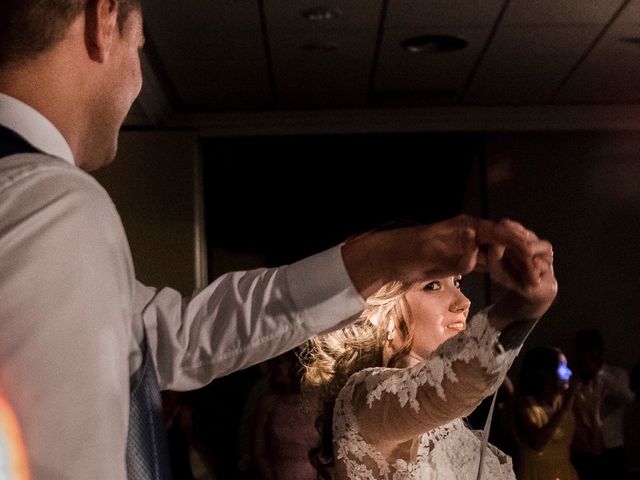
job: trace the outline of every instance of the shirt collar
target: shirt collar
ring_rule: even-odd
[[[32,107],[13,97],[0,93],[0,124],[12,130],[21,136],[34,147],[45,153],[62,159],[75,165],[73,154],[66,140],[56,127],[43,115]]]

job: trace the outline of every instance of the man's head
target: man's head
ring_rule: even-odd
[[[88,4],[95,3],[95,0],[1,0],[0,5],[0,68],[10,63],[19,62],[36,56],[47,50],[61,40],[71,24],[85,9]],[[131,12],[135,10],[141,11],[141,0],[113,0],[117,7],[118,16],[117,21],[121,32]]]
[[[584,329],[576,332],[575,342],[575,346],[577,365],[578,370],[582,378],[587,381],[593,378],[597,373],[604,363],[604,340],[601,334],[596,329]]]
[[[118,132],[130,107],[140,90],[142,81],[139,54],[143,41],[140,0],[3,0],[0,4],[0,77],[4,91],[34,107],[51,120],[66,138],[74,154],[77,165],[86,170],[93,170],[110,162],[116,154]]]

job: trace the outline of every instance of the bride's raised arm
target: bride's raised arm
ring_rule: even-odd
[[[368,442],[382,450],[386,450],[466,415],[473,411],[479,403],[499,387],[518,352],[521,345],[511,342],[507,348],[500,341],[500,332],[489,322],[489,313],[485,310],[472,317],[466,331],[445,342],[425,360],[409,368],[398,369],[384,368],[367,369],[355,374],[346,385],[336,403],[336,414],[352,412],[361,433]],[[530,327],[521,323],[522,332],[517,336],[524,339]]]
[[[493,306],[479,313],[469,322],[465,331],[446,341],[416,364],[405,369],[373,368],[356,373],[345,387],[336,404],[336,415],[342,408],[349,420],[357,422],[360,432],[367,441],[385,450],[469,414],[485,398],[493,393],[500,385],[527,336],[537,321],[550,306],[557,292],[557,283],[553,271],[553,254],[551,245],[517,223],[506,220],[502,223],[517,235],[521,236],[526,247],[517,251],[498,245],[491,245],[480,254],[478,262],[480,269],[487,271],[493,280],[508,289],[502,299]],[[454,299],[451,308],[456,308]]]

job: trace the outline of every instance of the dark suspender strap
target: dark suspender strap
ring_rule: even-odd
[[[1,125],[0,126],[0,158],[21,153],[35,153],[39,151],[30,144],[22,137],[13,131]]]
[[[166,429],[163,419],[162,402],[152,357],[145,334],[141,347],[143,361],[130,392],[129,426],[126,457],[127,473],[129,480],[171,480],[172,476]]]

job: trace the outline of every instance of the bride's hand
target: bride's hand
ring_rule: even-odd
[[[487,271],[493,280],[519,296],[523,301],[527,303],[532,316],[540,316],[548,309],[556,296],[558,287],[553,268],[553,250],[551,245],[548,241],[539,239],[535,233],[516,222],[509,220],[501,220],[501,224],[519,239],[519,248],[497,244],[490,244],[479,256],[478,262],[483,270]]]

